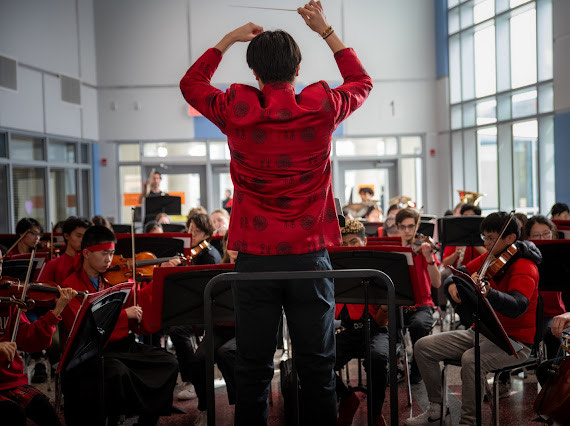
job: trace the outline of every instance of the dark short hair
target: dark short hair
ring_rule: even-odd
[[[155,175],[155,174],[159,175],[159,176],[162,180],[162,176],[160,172],[159,171],[155,171],[151,174]]]
[[[199,213],[194,215],[189,218],[188,222],[189,226],[192,221],[196,227],[201,231],[210,236],[214,233],[214,227],[210,218],[208,214]]]
[[[163,229],[162,225],[157,221],[155,220],[150,220],[144,227],[144,233],[150,233],[153,229],[158,228]]]
[[[553,233],[554,237],[557,233],[557,229],[555,225],[551,220],[546,217],[542,215],[534,215],[526,221],[525,226],[526,235],[530,237],[530,232],[533,226],[538,223],[539,224],[547,225]]]
[[[246,58],[248,66],[252,69],[264,84],[281,81],[290,82],[294,80],[298,66],[302,59],[299,47],[291,35],[284,31],[280,30],[274,31],[264,31],[251,40],[248,46]]]
[[[36,219],[32,218],[23,218],[17,223],[16,228],[16,232],[18,235],[22,235],[22,234],[30,229],[35,226],[39,228],[41,233],[43,233],[43,228],[39,222]]]
[[[418,223],[420,219],[420,215],[417,210],[410,208],[404,208],[406,209],[402,209],[397,213],[395,218],[396,224],[398,224],[402,223],[405,219],[410,218],[414,219],[414,220],[416,224]]]
[[[371,188],[367,187],[363,187],[359,189],[359,194],[367,193],[372,196],[374,195],[374,191]]]
[[[492,213],[485,217],[481,223],[480,228],[480,232],[493,232],[500,233],[502,229],[509,217],[508,213],[500,211],[498,212]],[[503,235],[503,238],[511,234],[515,234],[518,241],[520,234],[520,230],[518,222],[514,218],[510,222]]]
[[[110,229],[112,226],[110,222],[104,217],[101,215],[97,215],[93,217],[92,220],[93,225],[102,226],[104,226]]]
[[[104,226],[98,225],[94,225],[87,229],[83,237],[81,247],[82,250],[88,247],[108,242],[116,242],[116,238],[113,232],[108,228]]]
[[[552,216],[553,215],[560,214],[567,211],[570,212],[570,210],[568,205],[564,203],[555,203],[552,207],[550,212]]]
[[[388,209],[387,214],[388,216],[392,211],[396,210],[399,210],[400,208],[397,204],[394,204],[390,205]]]
[[[482,211],[481,208],[472,204],[465,204],[461,207],[460,212],[461,216],[462,215],[467,211],[473,211],[475,214],[480,216]]]
[[[62,233],[70,235],[76,228],[83,228],[87,229],[92,226],[91,222],[88,218],[71,216],[65,220],[62,224]]]

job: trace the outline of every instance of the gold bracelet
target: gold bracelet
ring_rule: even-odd
[[[334,30],[333,30],[332,26],[330,26],[324,31],[323,31],[321,35],[323,39],[324,39],[330,35]]]
[[[323,38],[323,39],[327,39],[330,35],[332,35],[333,32],[334,34],[334,29],[332,30],[324,37]]]

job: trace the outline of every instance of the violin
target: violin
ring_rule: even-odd
[[[5,305],[14,306],[18,307],[23,310],[28,310],[32,308],[33,306],[19,299],[9,296],[11,297],[0,297],[0,306]]]
[[[421,254],[421,247],[424,242],[429,244],[432,252],[440,251],[440,244],[435,242],[432,238],[423,234],[419,233],[415,236],[414,241],[410,245],[415,255]]]
[[[103,275],[103,277],[107,284],[112,286],[124,282],[133,277],[133,265],[132,258],[126,258],[120,255],[115,255],[112,260],[111,265]],[[153,253],[147,251],[139,253],[135,256],[135,267],[136,281],[151,281],[153,276],[154,268],[161,263],[167,262],[177,257],[177,256],[172,257],[157,258]],[[178,256],[183,261],[189,262],[184,256]]]
[[[513,257],[517,255],[518,251],[517,247],[513,243],[498,257],[493,260],[489,265],[487,269],[484,277],[487,279],[501,280],[504,275],[506,271],[506,265]]]
[[[54,305],[60,293],[57,284],[48,281],[44,282],[30,283],[24,302],[21,300],[24,286],[18,279],[10,277],[3,277],[0,281],[0,297],[20,299],[17,302],[24,304],[20,306],[23,309],[29,309],[35,306],[49,306]],[[77,292],[79,296],[84,297],[86,293],[82,292]]]

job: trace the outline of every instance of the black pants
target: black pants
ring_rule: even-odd
[[[192,364],[196,359],[191,339],[195,336],[194,329],[191,325],[182,325],[180,326],[173,326],[168,329],[168,333],[175,349],[181,376],[183,382],[192,382]]]
[[[283,308],[286,315],[293,345],[294,358],[300,381],[301,425],[336,425],[337,417],[334,366],[335,362],[334,317],[334,285],[331,279],[314,280],[236,281],[232,287],[236,320],[237,359],[235,369],[237,392],[235,425],[255,426],[267,424],[269,386],[274,373],[273,357],[276,349],[276,338]],[[316,252],[298,255],[270,256],[259,256],[242,253],[238,255],[235,270],[241,272],[285,271],[308,271],[331,270],[331,265],[326,249]]]
[[[389,341],[386,327],[380,329],[372,322],[370,341],[371,348],[372,374],[372,403],[373,415],[381,414],[382,408],[384,401],[388,377],[387,372],[387,366],[389,355]],[[335,370],[339,370],[353,358],[365,358],[365,333],[364,328],[356,328],[352,327],[345,330],[336,335],[336,359]],[[336,379],[337,394],[341,398],[345,398],[350,394],[348,389],[337,374]]]
[[[235,384],[235,368],[236,350],[235,327],[229,326],[216,326],[213,333],[215,361],[225,380],[229,404],[235,404],[236,397]],[[203,411],[207,410],[206,389],[205,364],[205,350],[204,345],[200,344],[195,354],[195,358],[191,365],[191,381],[194,385],[196,393],[198,397],[198,410]]]
[[[60,426],[60,422],[50,401],[43,395],[35,395],[25,408],[20,406],[15,401],[0,401],[0,426],[25,426],[27,418],[31,419],[40,426]]]
[[[408,329],[413,347],[420,338],[429,335],[433,325],[433,316],[434,308],[427,306],[421,306],[413,310],[404,311],[404,324]],[[410,375],[418,375],[420,374],[414,357],[412,361]]]

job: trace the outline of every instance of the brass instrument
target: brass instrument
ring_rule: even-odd
[[[488,194],[474,192],[465,190],[457,190],[461,202],[467,204],[471,204],[477,206],[480,201],[481,198],[487,195]]]
[[[413,202],[411,197],[405,196],[398,196],[391,198],[389,201],[389,205],[398,205],[399,208],[416,208],[417,206],[415,202]]]

